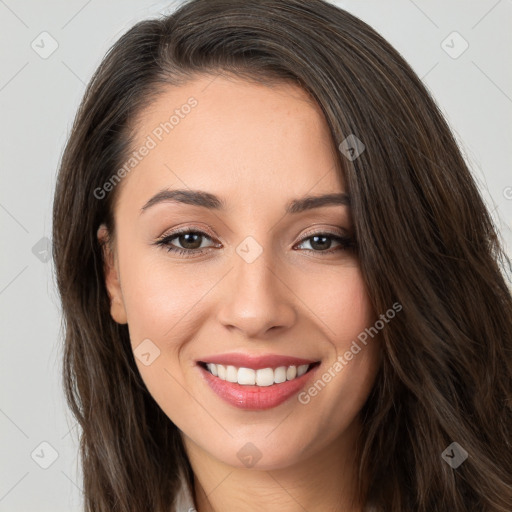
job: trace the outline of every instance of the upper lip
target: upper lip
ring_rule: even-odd
[[[284,366],[298,366],[308,364],[312,364],[318,362],[317,360],[304,359],[291,356],[273,354],[257,355],[251,355],[240,353],[229,353],[227,354],[218,354],[206,357],[196,362],[201,363],[210,363],[235,366],[239,368],[241,367],[254,369],[273,368]]]

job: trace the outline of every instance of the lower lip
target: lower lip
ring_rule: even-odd
[[[305,385],[308,380],[313,376],[319,365],[317,365],[300,377],[281,383],[269,386],[243,385],[226,381],[216,377],[200,365],[199,367],[204,378],[210,387],[217,395],[228,403],[241,409],[256,410],[263,410],[272,408],[281,404],[299,392]]]

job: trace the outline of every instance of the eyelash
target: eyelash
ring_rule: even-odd
[[[200,249],[185,249],[177,247],[173,247],[170,242],[182,235],[187,234],[196,234],[211,240],[212,238],[206,233],[197,229],[185,228],[176,231],[165,236],[155,242],[155,245],[165,248],[168,252],[172,252],[181,256],[188,257],[193,257],[202,254],[212,247]],[[309,234],[301,239],[297,245],[300,245],[309,240],[317,236],[322,237],[326,236],[340,243],[340,247],[323,251],[321,251],[310,249],[306,249],[307,251],[322,254],[320,255],[331,254],[339,250],[348,250],[356,246],[354,238],[342,235],[326,232],[318,232],[316,233]]]

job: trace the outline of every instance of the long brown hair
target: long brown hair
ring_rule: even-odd
[[[291,81],[309,92],[321,107],[336,147],[351,134],[363,142],[366,148],[356,159],[338,155],[350,199],[361,269],[375,311],[384,311],[397,301],[404,309],[382,332],[383,360],[374,386],[362,410],[363,432],[359,462],[359,494],[367,510],[400,512],[471,511],[511,512],[512,506],[512,297],[506,281],[511,267],[496,229],[445,119],[424,85],[398,52],[372,28],[353,15],[322,0],[190,0],[170,16],[139,22],[113,45],[89,83],[61,160],[54,201],[53,252],[65,328],[63,379],[67,400],[82,429],[80,444],[84,482],[85,508],[88,512],[168,511],[179,486],[178,471],[182,467],[192,483],[192,473],[178,430],[149,394],[136,367],[126,325],[117,325],[111,317],[97,230],[103,221],[114,234],[113,206],[120,186],[100,199],[95,191],[114,175],[129,154],[133,120],[166,85],[183,83],[200,74],[232,73],[255,81]],[[469,456],[456,470],[440,456],[455,441]]]

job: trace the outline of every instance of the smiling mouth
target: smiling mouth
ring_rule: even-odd
[[[203,362],[197,362],[201,367],[215,377],[224,381],[245,386],[267,387],[280,384],[298,379],[320,364],[320,361],[309,364],[282,366],[256,369],[211,363]]]

